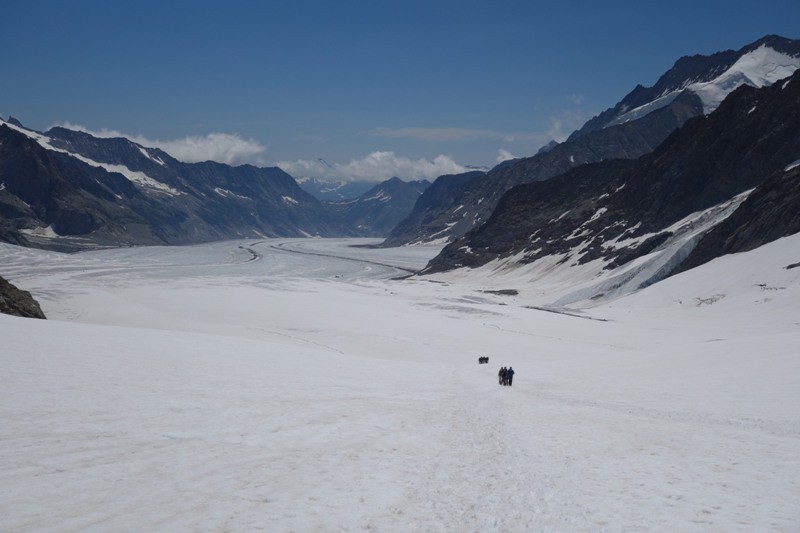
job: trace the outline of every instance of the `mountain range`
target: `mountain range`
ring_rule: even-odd
[[[89,247],[188,243],[237,238],[294,237],[384,237],[383,247],[427,243],[447,244],[421,273],[434,274],[461,268],[483,269],[497,274],[524,267],[535,277],[571,268],[592,269],[598,282],[565,295],[554,306],[602,300],[637,289],[724,254],[750,249],[800,230],[800,180],[800,41],[770,35],[737,50],[681,58],[651,87],[637,86],[614,106],[595,116],[561,143],[552,142],[531,157],[506,161],[488,171],[480,170],[438,177],[434,182],[403,182],[396,177],[361,191],[344,193],[345,187],[303,180],[303,186],[279,168],[181,162],[161,150],[143,146],[124,138],[103,138],[57,126],[43,133],[26,128],[16,119],[0,120],[0,242],[60,250],[75,250]],[[307,191],[330,196],[324,201]]]
[[[42,133],[27,129],[16,119],[0,122],[0,240],[16,244],[68,250],[96,246],[183,244],[214,240],[255,237],[362,236],[386,236],[389,228],[406,216],[424,185],[418,182],[407,184],[397,179],[377,185],[344,207],[340,202],[322,202],[299,187],[294,179],[279,168],[261,168],[250,165],[232,166],[214,162],[182,163],[159,149],[144,147],[125,138],[99,138],[87,133],[56,127]],[[369,206],[381,206],[382,214]]]
[[[761,90],[744,84],[730,94],[712,113],[691,119],[651,153],[634,160],[621,159],[584,165],[552,179],[513,187],[501,199],[488,222],[446,246],[422,272],[433,273],[465,267],[487,267],[495,271],[536,266],[553,272],[573,268],[594,269],[597,282],[553,303],[558,306],[602,300],[645,287],[672,274],[704,263],[723,254],[749,250],[800,231],[800,72]]]
[[[567,140],[533,156],[498,165],[480,179],[466,180],[438,200],[422,197],[412,213],[390,233],[384,244],[390,246],[430,242],[451,242],[487,221],[503,195],[517,185],[551,179],[581,165],[612,159],[636,159],[654,150],[673,132],[691,118],[712,112],[733,90],[742,85],[763,87],[792,74],[800,65],[800,41],[774,36],[767,36],[736,51],[726,51],[707,56],[700,55],[681,58],[650,88],[638,86],[613,107],[601,113],[571,135]],[[431,195],[437,189],[431,188],[426,194]]]

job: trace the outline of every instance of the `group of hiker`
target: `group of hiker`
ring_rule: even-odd
[[[505,386],[512,386],[513,378],[515,372],[511,366],[507,367],[501,367],[498,373],[499,384]]]
[[[512,386],[513,381],[513,377],[515,373],[514,368],[510,366],[508,368],[504,367],[501,367],[498,373],[498,380],[500,385],[505,386]],[[489,356],[482,356],[478,358],[478,364],[489,364]]]

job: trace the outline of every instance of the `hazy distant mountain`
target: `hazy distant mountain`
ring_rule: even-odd
[[[309,177],[295,179],[301,188],[321,201],[334,201],[354,199],[362,195],[375,186],[375,183],[359,181],[329,180]]]
[[[373,187],[355,199],[327,203],[341,218],[361,236],[378,237],[386,236],[389,232],[393,228],[410,213],[421,194],[431,185],[427,180],[405,182],[395,177]]]
[[[441,198],[441,202],[428,204],[423,212],[415,211],[411,216],[417,221],[424,221],[423,226],[410,219],[402,222],[386,239],[386,246],[455,239],[486,221],[505,192],[517,185],[550,179],[583,164],[621,158],[634,159],[652,151],[688,119],[713,111],[727,94],[743,84],[761,88],[792,74],[800,65],[800,41],[768,36],[735,52],[729,51],[712,55],[682,58],[650,88],[638,86],[615,106],[589,121],[566,141],[530,157],[499,165],[482,178],[462,184],[464,190]]]
[[[695,266],[726,253],[749,250],[800,230],[800,71],[791,77],[761,89],[741,85],[709,115],[690,120],[652,153],[635,160],[620,160],[584,165],[552,179],[515,187],[504,195],[488,222],[445,247],[424,271],[430,273],[462,267],[478,267],[492,262],[495,271],[512,268],[580,269],[586,278],[587,269],[595,269],[599,284],[556,302],[563,305],[582,300],[605,298],[616,292],[636,290],[682,269]]]

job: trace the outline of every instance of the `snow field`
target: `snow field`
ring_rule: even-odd
[[[0,317],[3,345],[0,355],[0,528],[4,531],[343,531],[366,530],[395,531],[792,531],[800,520],[800,411],[798,268],[782,268],[797,261],[800,240],[791,237],[752,253],[724,259],[575,317],[525,307],[546,303],[546,279],[536,287],[522,274],[492,287],[486,277],[391,280],[402,272],[382,264],[418,269],[436,249],[375,250],[346,248],[347,240],[315,240],[219,243],[193,247],[112,250],[66,255],[2,246],[3,275],[39,298],[50,321]],[[502,365],[516,368],[514,387],[498,387],[496,373]],[[482,291],[515,287],[519,296],[503,296]],[[482,354],[490,356],[490,365],[476,364]]]

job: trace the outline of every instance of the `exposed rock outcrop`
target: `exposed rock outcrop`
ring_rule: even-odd
[[[21,317],[45,319],[46,318],[38,303],[28,291],[21,290],[0,276],[0,313]]]

